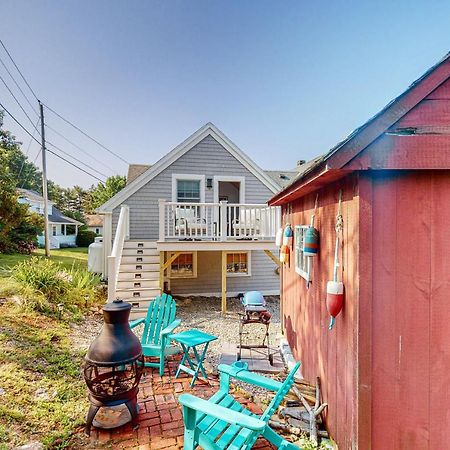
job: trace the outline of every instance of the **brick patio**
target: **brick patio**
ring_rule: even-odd
[[[92,448],[103,448],[135,450],[183,449],[183,440],[184,428],[181,408],[177,400],[178,396],[183,393],[191,393],[203,398],[209,398],[218,388],[218,377],[208,374],[209,384],[199,379],[192,389],[189,385],[191,378],[188,374],[181,373],[178,379],[174,377],[181,355],[169,359],[163,378],[159,376],[156,369],[146,368],[140,384],[140,390],[138,400],[140,408],[139,419],[139,427],[135,432],[130,424],[111,430],[103,430],[92,427],[91,438]],[[245,397],[238,397],[240,402],[253,412],[260,414],[262,409]],[[265,439],[261,438],[255,444],[254,449],[271,449],[272,447]]]

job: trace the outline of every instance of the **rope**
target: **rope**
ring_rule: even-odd
[[[338,213],[336,217],[336,222],[335,226],[336,236],[335,252],[333,272],[333,279],[336,283],[338,280],[338,267],[340,267],[339,258],[339,237],[343,232],[343,227],[342,204],[342,190],[339,191],[339,196]]]

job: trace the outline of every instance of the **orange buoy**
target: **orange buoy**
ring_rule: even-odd
[[[289,263],[290,249],[288,245],[282,245],[280,252],[280,261],[283,263],[287,264]]]

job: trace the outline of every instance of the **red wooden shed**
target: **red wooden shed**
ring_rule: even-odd
[[[340,449],[419,450],[450,448],[450,108],[450,53],[379,113],[324,155],[305,165],[303,172],[286,188],[270,200],[269,204],[282,206],[284,224],[289,222],[295,231],[289,264],[284,264],[282,272],[282,313],[283,329],[295,357],[303,362],[303,377],[312,380],[321,376],[324,401],[329,403],[326,420],[328,429]],[[340,190],[342,194],[343,239],[339,248],[342,262],[340,270],[345,287],[344,306],[332,330],[328,330],[329,318],[325,302],[327,281],[332,279],[336,232],[335,226]],[[301,239],[313,213],[317,197],[315,227],[320,231],[320,248],[317,256],[304,258]]]

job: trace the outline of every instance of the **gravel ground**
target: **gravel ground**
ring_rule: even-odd
[[[243,307],[238,299],[228,299],[227,307],[228,311],[226,315],[221,315],[221,299],[216,297],[191,297],[193,298],[177,299],[177,316],[183,322],[177,331],[194,328],[219,337],[216,341],[211,342],[207,352],[205,365],[206,369],[215,373],[222,353],[222,348],[225,343],[234,344],[239,344],[239,313],[243,313]],[[265,297],[267,308],[272,315],[269,330],[270,347],[278,349],[281,330],[278,295]],[[233,380],[234,385],[257,401],[267,401],[267,391],[262,388]],[[258,324],[249,324],[243,329],[252,335],[252,341],[258,343],[262,342],[265,332],[265,326]],[[277,379],[284,379],[283,374],[264,374]]]
[[[193,298],[177,299],[177,317],[181,319],[181,326],[177,331],[195,328],[218,337],[219,339],[211,343],[208,349],[206,359],[215,369],[219,361],[220,356],[222,352],[222,347],[224,343],[236,344],[239,342],[239,313],[243,313],[243,307],[238,299],[228,299],[227,306],[228,311],[225,316],[221,314],[221,299],[216,297],[191,297]],[[272,316],[269,328],[269,336],[271,347],[278,347],[278,339],[281,332],[279,310],[279,297],[275,296],[266,297],[267,307]],[[265,326],[258,324],[249,324],[245,326],[245,332],[252,333],[252,340],[258,343],[262,342],[265,332]]]

